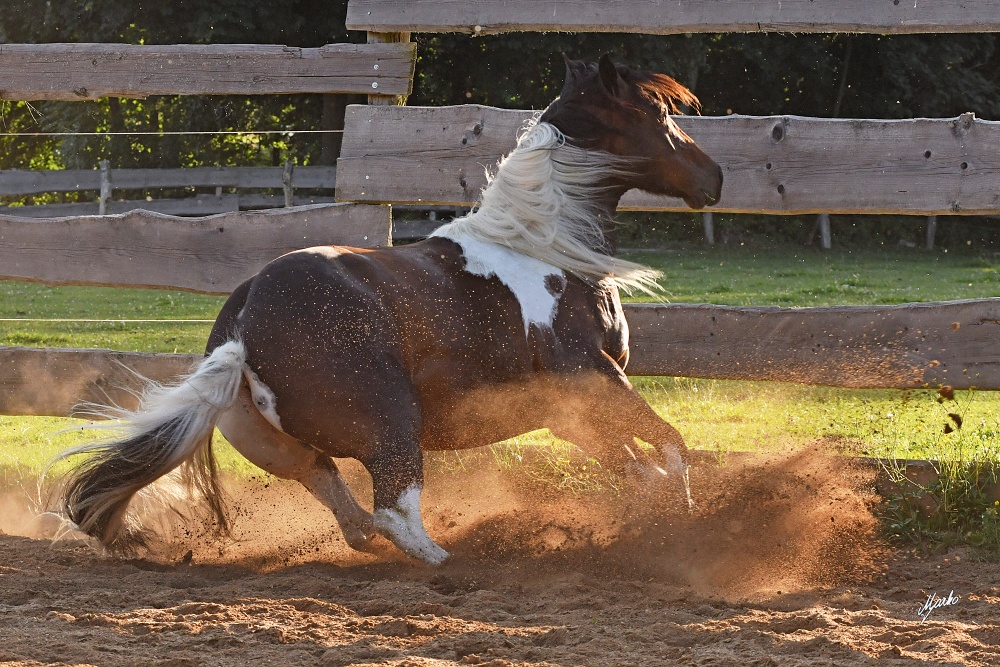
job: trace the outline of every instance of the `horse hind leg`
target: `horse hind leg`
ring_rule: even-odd
[[[315,466],[299,480],[322,504],[332,511],[337,520],[347,544],[355,550],[369,552],[376,551],[372,546],[372,539],[376,533],[374,517],[360,505],[332,459],[320,455],[316,457]]]
[[[247,459],[264,470],[280,478],[297,480],[333,513],[349,546],[358,551],[372,551],[371,541],[376,533],[372,515],[360,505],[331,458],[303,444],[286,433],[275,428],[272,420],[265,417],[258,408],[247,384],[243,383],[234,406],[220,418],[218,427],[230,443]]]
[[[379,448],[370,460],[362,462],[372,476],[375,508],[374,517],[374,528],[403,552],[430,565],[441,565],[450,555],[431,539],[422,521],[420,503],[423,486],[422,453],[415,438],[405,438],[401,441],[390,441]]]

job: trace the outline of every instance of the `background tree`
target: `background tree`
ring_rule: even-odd
[[[898,36],[750,34],[653,36],[625,34],[514,33],[474,38],[462,34],[417,35],[419,60],[412,104],[457,104],[469,102],[519,108],[541,108],[558,93],[564,72],[560,52],[576,58],[593,58],[606,51],[629,65],[671,73],[700,96],[706,115],[736,113],[756,115],[791,114],[832,117],[840,95],[839,117],[898,118],[921,116],[954,116],[970,110],[985,118],[1000,118],[1000,34],[902,35]]]
[[[78,132],[243,131],[249,134],[238,136],[130,136],[43,138],[0,137],[0,168],[93,168],[100,159],[109,159],[115,168],[279,164],[288,158],[300,164],[333,163],[339,150],[340,134],[317,136],[255,135],[253,131],[336,129],[342,127],[344,96],[296,95],[292,96],[154,96],[144,100],[104,99],[94,102],[50,102],[10,104],[0,102],[0,125],[8,132]],[[346,1],[293,0],[277,3],[254,0],[222,0],[212,3],[171,0],[155,3],[136,3],[126,0],[91,0],[54,3],[43,0],[10,0],[0,16],[0,42],[19,43],[71,42],[109,42],[143,44],[274,43],[313,48],[328,43],[364,40],[364,33],[349,34],[344,27]]]

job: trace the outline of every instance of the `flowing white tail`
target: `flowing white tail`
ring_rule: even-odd
[[[235,403],[246,366],[246,351],[241,341],[230,341],[215,349],[192,374],[173,385],[151,383],[144,392],[137,411],[110,409],[106,413],[121,420],[122,436],[112,441],[78,447],[63,454],[60,458],[82,453],[90,456],[68,477],[62,492],[63,510],[80,530],[96,538],[111,550],[128,552],[143,544],[142,532],[137,522],[129,518],[128,505],[137,492],[184,464],[191,487],[203,495],[221,531],[228,528],[224,504],[219,492],[216,467],[211,445],[213,430],[220,416]]]

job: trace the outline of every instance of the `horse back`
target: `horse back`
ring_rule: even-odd
[[[337,427],[349,431],[354,422],[370,425],[387,413],[401,414],[415,408],[424,418],[454,410],[469,395],[489,396],[522,387],[545,372],[566,373],[593,368],[605,351],[616,360],[625,348],[617,294],[570,277],[559,286],[558,301],[549,326],[525,325],[524,306],[512,290],[495,277],[471,273],[461,247],[450,240],[433,238],[410,246],[378,250],[320,247],[293,252],[275,260],[235,291],[224,307],[210,341],[210,347],[236,335],[244,341],[250,367],[276,394],[283,424],[300,431],[330,417],[321,413],[332,406],[350,404],[352,414],[365,417]],[[372,439],[372,433],[358,432],[357,440]]]

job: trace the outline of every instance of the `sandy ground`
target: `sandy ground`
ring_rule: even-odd
[[[125,560],[100,555],[84,543],[30,538],[52,528],[33,518],[23,490],[6,489],[0,498],[0,665],[332,665],[906,665],[1000,665],[1000,565],[977,562],[965,551],[925,559],[891,550],[878,539],[870,509],[869,474],[807,453],[697,471],[692,478],[699,507],[693,515],[668,507],[651,508],[609,493],[571,496],[490,468],[429,476],[423,509],[430,531],[455,556],[441,568],[420,567],[389,550],[377,557],[350,552],[341,539],[329,514],[296,486],[275,481],[232,489],[236,528],[234,538],[220,541],[178,526],[142,559]],[[930,594],[960,596],[956,604],[934,610],[924,624],[916,611]]]

